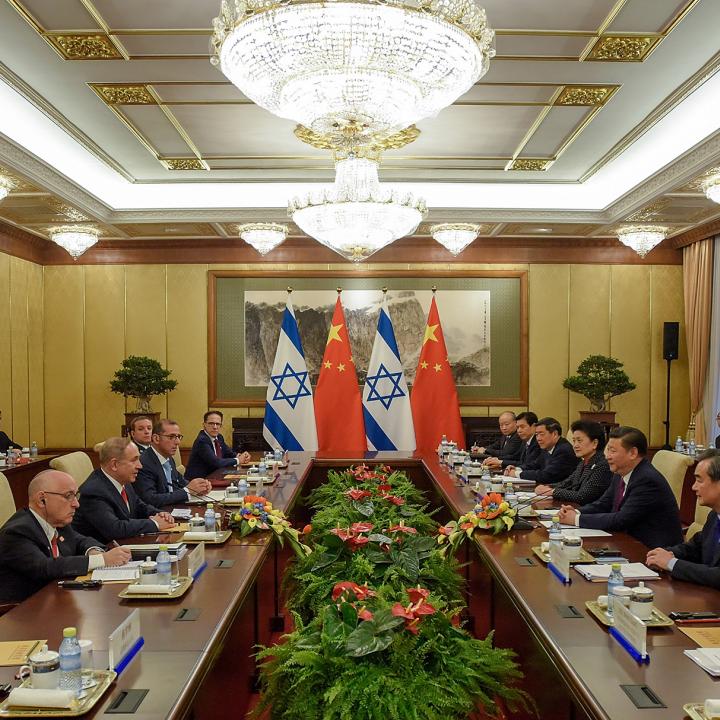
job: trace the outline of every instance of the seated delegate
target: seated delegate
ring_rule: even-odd
[[[650,548],[678,544],[682,539],[681,525],[678,506],[669,484],[659,471],[646,459],[647,449],[647,437],[638,429],[622,425],[611,432],[606,451],[606,455],[610,469],[614,474],[611,484],[599,499],[576,510],[568,505],[563,505],[559,513],[561,523],[611,532],[626,532]]]
[[[116,547],[106,551],[97,539],[79,534],[72,528],[71,523],[78,507],[77,486],[72,476],[59,471],[47,470],[36,475],[28,486],[29,507],[17,511],[0,529],[0,603],[19,602],[29,597],[51,581],[86,574],[96,568],[124,564],[130,560],[130,552],[126,548]]]
[[[694,473],[695,479],[693,490],[696,494],[700,505],[711,508],[702,531],[695,534],[689,541],[665,548],[655,548],[648,553],[646,561],[649,566],[668,571],[673,579],[682,580],[720,589],[720,519],[718,515],[720,511],[720,450],[714,449],[706,451],[698,456]]]
[[[609,486],[612,476],[607,460],[604,455],[605,439],[605,430],[598,422],[580,420],[572,423],[571,427],[573,439],[572,443],[575,454],[580,460],[575,469],[568,477],[553,486],[539,485],[534,489],[537,494],[543,494],[554,499],[583,505],[597,500]]]
[[[501,468],[506,469],[511,466],[529,469],[536,469],[544,465],[544,457],[535,437],[535,429],[538,419],[537,415],[531,411],[526,411],[516,415],[516,431],[521,443],[521,450],[519,458],[514,459],[490,457],[483,460],[483,465],[496,470]]]
[[[127,438],[114,437],[107,440],[100,450],[100,467],[91,474],[81,487],[80,506],[73,521],[73,526],[79,533],[91,534],[105,542],[147,533],[153,533],[173,527],[175,523],[171,515],[147,504],[137,496],[132,486],[141,467],[138,447]]]
[[[250,458],[249,453],[236,454],[226,443],[220,431],[223,423],[223,414],[219,411],[207,411],[204,416],[202,429],[193,444],[186,469],[185,477],[189,480],[197,478],[205,478],[217,470],[224,468],[234,468],[245,462],[249,462]]]
[[[520,458],[523,443],[517,432],[516,417],[513,412],[507,411],[500,414],[498,422],[501,435],[500,438],[486,447],[473,447],[472,451],[479,454],[496,458],[502,461],[515,462]]]

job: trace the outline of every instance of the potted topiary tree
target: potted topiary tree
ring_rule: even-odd
[[[175,389],[177,385],[177,381],[170,379],[171,371],[163,368],[158,361],[144,356],[130,356],[123,361],[120,369],[115,372],[115,378],[109,382],[112,392],[128,397],[136,398],[138,404],[133,412],[125,413],[126,428],[135,416],[148,415],[155,421],[160,414],[153,412],[150,406],[151,397],[165,394]]]
[[[629,378],[623,369],[623,363],[609,356],[597,355],[591,355],[582,361],[578,367],[577,374],[566,378],[563,382],[563,387],[569,390],[583,395],[591,402],[591,411],[580,411],[580,415],[585,419],[593,420],[603,423],[614,423],[615,412],[607,410],[607,404],[611,398],[635,389],[637,387]]]

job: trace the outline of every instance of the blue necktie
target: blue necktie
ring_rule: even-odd
[[[173,489],[172,472],[171,462],[169,458],[163,465],[164,472],[166,477],[168,488],[171,492]]]

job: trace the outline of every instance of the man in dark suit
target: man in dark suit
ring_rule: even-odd
[[[635,428],[622,426],[612,430],[605,452],[610,469],[614,474],[611,484],[599,499],[576,510],[568,505],[563,505],[559,513],[561,523],[611,532],[626,532],[650,548],[678,544],[682,539],[681,525],[678,506],[667,480],[647,461],[647,439],[641,431]]]
[[[114,437],[107,440],[100,450],[100,467],[91,474],[81,487],[80,507],[73,521],[73,527],[80,533],[93,535],[105,542],[168,529],[175,524],[171,515],[147,504],[137,496],[132,486],[141,467],[138,448],[127,438]]]
[[[0,430],[0,452],[6,453],[9,448],[20,449],[21,451],[22,447],[11,440],[9,436],[4,432]],[[0,422],[2,419],[2,412],[0,409]]]
[[[187,502],[194,495],[206,495],[212,488],[211,482],[200,477],[188,482],[177,469],[173,457],[177,451],[182,437],[179,426],[174,420],[162,419],[153,428],[151,448],[141,454],[142,467],[139,472],[134,487],[138,496],[148,504],[159,507]]]
[[[517,467],[508,467],[505,474],[509,476],[531,481],[548,486],[564,480],[573,472],[579,461],[575,454],[571,444],[562,435],[562,427],[556,419],[548,417],[538,420],[535,429],[535,437],[543,455],[543,465],[537,468]]]
[[[205,478],[218,469],[238,467],[241,463],[250,461],[249,453],[236,454],[226,443],[220,431],[223,423],[223,414],[219,411],[209,411],[204,414],[203,423],[203,428],[198,435],[192,447],[186,470],[186,477],[191,480],[197,478]]]
[[[151,418],[144,416],[134,418],[130,423],[129,428],[129,433],[130,437],[140,451],[141,458],[145,450],[148,450],[151,444],[153,429],[153,424]]]
[[[516,421],[516,417],[513,412],[507,411],[500,414],[498,421],[501,435],[496,441],[486,447],[476,447],[472,448],[473,453],[477,453],[509,462],[516,462],[521,456],[523,443],[517,432]]]
[[[720,511],[720,450],[710,449],[699,455],[694,473],[695,481],[693,487],[700,505],[711,508],[702,531],[695,534],[689,541],[666,548],[657,547],[648,553],[646,563],[659,569],[669,571],[673,579],[683,580],[720,589],[720,519],[718,515]]]
[[[86,574],[96,568],[124,564],[130,560],[130,553],[126,548],[116,547],[106,552],[96,539],[78,534],[70,525],[78,506],[76,482],[69,474],[53,470],[46,470],[35,476],[28,486],[29,507],[18,511],[0,528],[0,603],[20,602],[36,592],[51,581]]]
[[[501,459],[494,457],[486,458],[482,464],[493,470],[505,469],[516,466],[531,469],[540,468],[544,463],[544,458],[535,438],[535,429],[538,419],[537,415],[531,411],[525,411],[516,416],[516,431],[521,443],[521,452],[518,460]]]

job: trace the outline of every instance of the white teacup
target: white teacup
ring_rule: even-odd
[[[50,690],[57,689],[59,685],[60,673],[59,655],[57,652],[48,650],[44,645],[41,651],[29,657],[29,665],[21,666],[19,675],[24,676],[29,672],[32,686],[33,689],[39,689]]]

